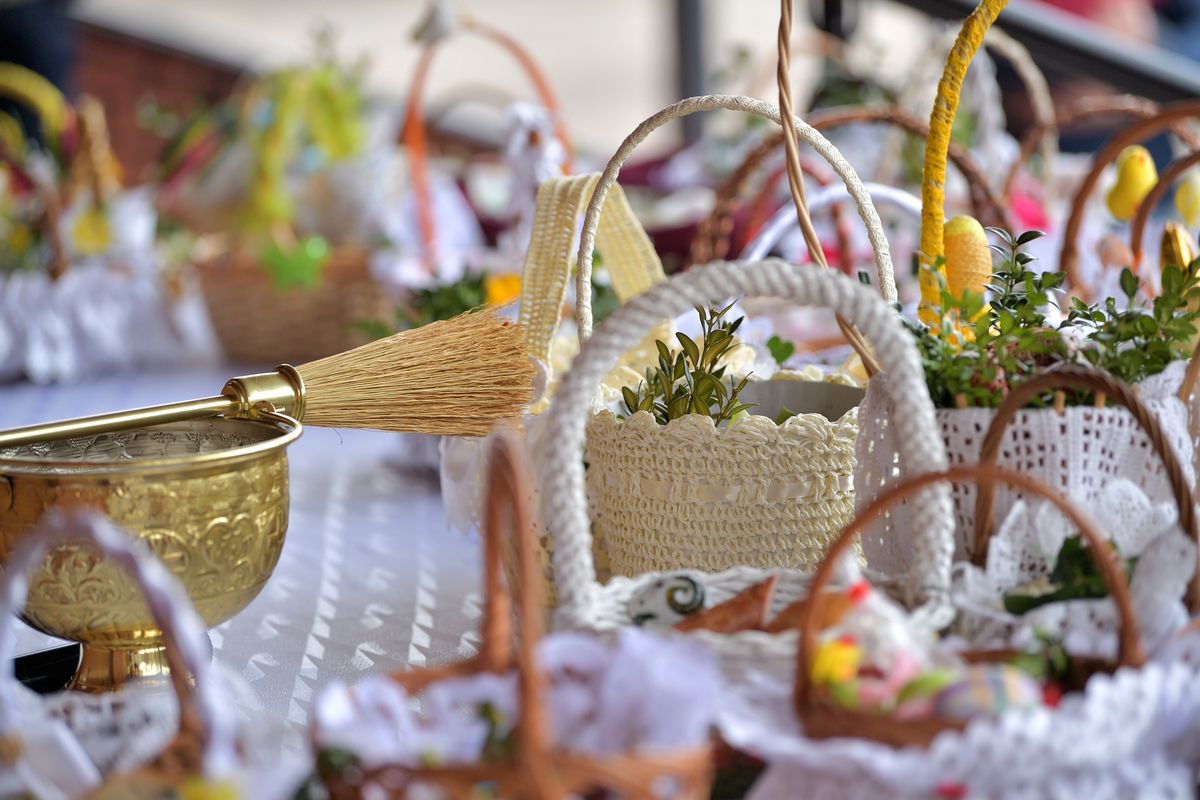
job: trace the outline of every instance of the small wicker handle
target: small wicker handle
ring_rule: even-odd
[[[753,98],[733,95],[710,95],[688,98],[665,108],[642,122],[623,142],[609,161],[593,193],[585,216],[576,263],[577,313],[581,341],[590,336],[592,329],[591,286],[591,262],[600,216],[607,194],[618,178],[621,167],[634,149],[654,131],[670,121],[702,111],[727,110],[746,112],[780,124],[779,111],[775,106]],[[854,169],[826,138],[797,117],[794,122],[798,135],[828,163],[843,181],[856,204],[874,251],[879,290],[887,302],[894,303],[897,297],[889,247],[879,216]]]
[[[983,488],[999,483],[1020,489],[1050,501],[1079,528],[1114,600],[1120,621],[1118,661],[1121,666],[1138,667],[1146,661],[1140,639],[1127,580],[1113,553],[1111,545],[1098,531],[1096,524],[1074,503],[1062,494],[1027,475],[981,464],[955,467],[942,472],[925,474],[900,482],[881,494],[844,529],[830,547],[809,588],[809,599],[800,622],[794,697],[798,707],[811,704],[814,687],[811,681],[812,664],[817,650],[817,626],[827,602],[827,588],[839,559],[844,557],[853,542],[871,522],[885,514],[889,508],[929,486],[956,482],[975,481]]]
[[[516,666],[519,704],[515,749],[510,760],[489,764],[401,768],[390,765],[367,772],[365,784],[387,785],[392,770],[401,771],[406,781],[432,783],[454,797],[474,797],[477,783],[493,782],[504,796],[548,800],[581,794],[597,787],[609,788],[632,800],[654,800],[656,780],[667,774],[680,780],[680,797],[697,798],[707,796],[710,750],[704,746],[653,754],[599,758],[554,749],[547,709],[548,678],[538,664],[537,649],[544,632],[544,594],[531,509],[532,483],[527,472],[523,447],[511,430],[501,429],[493,439],[490,451],[484,527],[485,604],[480,653],[471,660],[429,670],[397,673],[392,677],[412,694],[439,680],[473,675],[481,671],[504,673]],[[514,586],[506,584],[501,574],[506,538],[511,529],[516,565]],[[335,785],[331,787],[333,797],[363,797],[360,793]]]
[[[1091,298],[1090,288],[1081,283],[1078,272],[1078,239],[1087,203],[1106,167],[1113,162],[1125,147],[1147,139],[1166,130],[1175,130],[1180,123],[1192,118],[1200,117],[1200,100],[1188,100],[1162,107],[1156,115],[1139,120],[1118,132],[1099,150],[1093,159],[1091,169],[1080,184],[1073,198],[1068,219],[1064,228],[1062,245],[1059,259],[1060,271],[1066,273],[1068,287],[1076,294],[1086,300]],[[1194,143],[1188,142],[1191,149],[1198,149]]]
[[[1193,541],[1200,544],[1200,535],[1192,492],[1176,454],[1166,439],[1160,423],[1129,386],[1108,374],[1092,368],[1075,365],[1066,365],[1052,371],[1043,373],[1020,385],[1009,394],[997,410],[984,437],[979,464],[997,466],[1000,448],[1006,428],[1030,400],[1048,391],[1068,388],[1093,392],[1126,408],[1149,438],[1152,447],[1163,463],[1164,471],[1177,506],[1179,524]],[[995,496],[994,483],[982,483],[977,495],[975,513],[975,534],[972,560],[981,567],[985,562],[988,544],[994,529],[993,513]],[[1193,577],[1187,603],[1194,613],[1200,607],[1200,574]]]
[[[67,542],[86,541],[127,570],[142,587],[151,615],[162,632],[173,690],[179,702],[179,734],[170,746],[172,770],[182,765],[188,772],[222,776],[241,762],[237,752],[234,718],[225,700],[218,694],[211,667],[205,625],[184,598],[188,597],[176,578],[143,545],[98,512],[87,510],[62,511],[53,509],[44,516],[35,530],[21,538],[8,556],[0,580],[0,662],[6,671],[0,681],[0,737],[20,736],[20,721],[14,718],[12,662],[14,654],[16,633],[13,623],[27,593],[28,574],[41,565],[50,549]]]
[[[1063,105],[1052,120],[1035,120],[1020,141],[1018,155],[1011,166],[1004,183],[1002,195],[1010,198],[1017,176],[1041,145],[1044,149],[1048,134],[1053,132],[1055,137],[1063,131],[1090,121],[1116,115],[1127,116],[1139,119],[1151,117],[1158,113],[1159,105],[1149,99],[1132,95],[1111,96],[1105,95],[1081,98]],[[1178,127],[1173,131],[1186,141],[1195,137],[1182,127]],[[1046,181],[1053,180],[1053,175],[1048,171]]]
[[[427,133],[422,103],[428,74],[440,41],[431,41],[424,46],[410,82],[401,139],[407,150],[420,231],[425,258],[430,265],[436,261],[436,228],[428,172]],[[566,152],[570,153],[571,147],[564,119],[550,84],[527,50],[507,34],[469,17],[462,17],[457,21],[461,29],[474,33],[498,45],[513,57],[532,82],[542,103],[553,116],[556,135],[562,143]]]
[[[1145,226],[1150,215],[1168,191],[1186,171],[1200,162],[1200,148],[1181,156],[1172,161],[1161,174],[1158,181],[1140,204],[1130,226],[1130,245],[1135,267],[1140,267],[1143,256],[1142,246]]]
[[[834,310],[861,329],[888,372],[884,376],[895,410],[902,463],[908,473],[944,470],[947,459],[915,345],[892,309],[876,292],[845,276],[824,270],[800,269],[776,258],[757,263],[716,262],[679,274],[619,307],[587,343],[562,381],[549,409],[538,459],[543,520],[553,542],[553,570],[562,616],[567,624],[583,628],[612,627],[611,617],[601,619],[596,604],[600,590],[592,554],[592,538],[584,481],[584,445],[594,389],[622,355],[656,324],[698,305],[721,301],[733,295],[772,296]],[[941,487],[915,500],[912,587],[925,601],[943,606],[948,600],[950,572],[955,545],[949,490]]]

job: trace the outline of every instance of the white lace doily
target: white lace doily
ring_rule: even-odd
[[[805,786],[803,796],[844,800],[877,800],[882,797],[912,800],[942,797],[987,798],[991,800],[1064,800],[1074,798],[1170,800],[1193,797],[1196,758],[1194,724],[1200,711],[1200,677],[1192,665],[1153,663],[1139,670],[1126,669],[1092,678],[1084,692],[1064,698],[1059,707],[1013,711],[996,718],[978,717],[962,732],[944,732],[927,748],[897,749],[861,739],[842,738],[819,740],[804,738],[793,711],[791,681],[753,675],[724,695],[719,724],[721,735],[730,745],[769,761],[769,769],[749,796],[754,800],[796,797],[797,786]]]
[[[1070,654],[1112,659],[1116,653],[1118,622],[1115,606],[1109,598],[1048,603],[1019,616],[1004,610],[1004,595],[1039,578],[1048,578],[1066,538],[1079,533],[1061,513],[1046,501],[1018,501],[989,543],[986,566],[981,569],[966,561],[954,565],[953,599],[960,610],[961,631],[976,648],[1024,647],[1035,643],[1039,631],[1059,637]],[[1143,490],[1129,480],[1115,478],[1093,493],[1078,498],[1107,533],[1122,558],[1137,558],[1130,586],[1133,605],[1143,643],[1151,654],[1163,646],[1190,619],[1182,599],[1196,564],[1196,547],[1177,525],[1177,511],[1172,503],[1152,503]]]

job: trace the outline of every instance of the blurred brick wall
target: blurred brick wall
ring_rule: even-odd
[[[231,91],[239,74],[236,68],[89,24],[80,23],[75,86],[77,91],[92,94],[101,100],[106,110],[113,147],[125,170],[127,182],[136,182],[147,177],[163,145],[163,140],[138,125],[138,106],[152,96],[163,108],[182,114],[225,97]]]

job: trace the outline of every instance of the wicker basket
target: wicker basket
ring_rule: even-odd
[[[828,597],[826,590],[838,561],[868,524],[917,490],[937,482],[970,480],[985,485],[1002,483],[1051,502],[1078,527],[1116,605],[1121,623],[1117,663],[1111,664],[1089,659],[1071,659],[1070,674],[1075,688],[1080,688],[1093,673],[1114,671],[1118,666],[1140,667],[1145,661],[1126,577],[1108,544],[1085,514],[1066,498],[1030,476],[1000,470],[992,466],[959,466],[940,474],[928,474],[894,485],[860,513],[856,519],[842,531],[813,580],[806,612],[801,620],[794,693],[795,709],[806,736],[813,738],[851,738],[866,739],[895,747],[927,747],[940,732],[964,729],[964,721],[946,718],[905,721],[867,710],[850,709],[834,701],[823,689],[813,685],[810,678],[816,650],[817,625]],[[966,660],[976,663],[1003,661],[1014,653],[1001,651],[965,652]]]
[[[440,668],[408,671],[391,677],[413,696],[439,682],[484,673],[516,673],[519,693],[515,739],[511,754],[482,764],[409,766],[392,764],[335,774],[326,760],[318,759],[319,776],[332,798],[347,800],[385,796],[397,798],[427,797],[430,788],[440,789],[450,798],[470,798],[479,784],[491,785],[496,797],[549,800],[610,790],[633,800],[654,800],[661,781],[675,781],[675,798],[691,800],[707,797],[711,779],[711,754],[708,745],[685,749],[617,753],[603,758],[554,747],[547,703],[548,679],[538,665],[538,644],[542,637],[544,601],[535,550],[531,483],[524,469],[524,446],[514,436],[500,435],[489,449],[489,478],[485,501],[484,548],[484,578],[486,601],[481,623],[482,643],[476,657]],[[514,549],[516,578],[506,585],[501,576],[501,555],[505,549]],[[319,727],[314,738],[320,742]]]
[[[1142,486],[1151,497],[1162,497],[1161,462],[1154,454],[1133,413],[1124,408],[1076,407],[1020,410],[998,444],[1004,466],[1035,477],[1061,491],[1071,494],[1101,487],[1112,475],[1123,474]],[[930,127],[923,188],[921,253],[943,253],[943,191],[950,129],[955,116],[957,92],[969,61],[1004,2],[984,0],[979,9],[968,19],[946,67]],[[856,483],[861,508],[894,480],[898,431],[892,401],[870,386],[860,414]],[[1187,483],[1193,482],[1194,443],[1188,438],[1188,410],[1184,402],[1191,388],[1180,366],[1144,382],[1140,390],[1162,433],[1180,458]],[[936,411],[937,433],[952,464],[973,463],[979,457],[988,430],[998,413],[988,408],[955,408]],[[902,507],[882,517],[862,539],[865,553],[888,571],[906,570],[909,558],[897,535],[913,524]],[[972,488],[963,486],[955,491],[956,548],[960,558],[970,554],[977,521]],[[940,290],[922,273],[922,318],[937,306]],[[1076,372],[1066,368],[1056,374],[1070,387],[1088,379],[1075,377]],[[1007,492],[1000,500],[1004,511],[1012,500]],[[1067,241],[1074,237],[1068,225]],[[1087,183],[1079,192],[1086,197]]]
[[[224,353],[230,361],[249,364],[299,364],[343,352],[370,340],[366,333],[357,329],[359,322],[374,322],[394,326],[395,306],[385,289],[370,276],[367,252],[357,248],[335,247],[315,288],[276,289],[266,269],[248,253],[238,250],[197,266],[199,281],[213,326]]]
[[[28,575],[54,555],[54,548],[65,542],[87,542],[97,553],[128,570],[144,594],[151,616],[162,631],[170,674],[170,686],[178,703],[178,732],[162,747],[159,721],[144,719],[119,719],[124,709],[121,699],[82,697],[66,708],[66,729],[90,716],[87,706],[111,718],[105,736],[123,738],[126,751],[155,747],[144,765],[119,775],[94,775],[101,784],[87,791],[77,790],[70,795],[90,798],[169,797],[185,783],[206,779],[223,780],[242,765],[235,713],[213,668],[204,624],[188,602],[183,588],[159,560],[126,532],[95,512],[79,510],[67,514],[55,509],[44,517],[34,535],[23,538],[9,555],[0,584],[0,620],[5,627],[15,624],[16,616],[24,601]],[[11,689],[5,689],[0,702],[0,784],[5,797],[21,796],[56,797],[59,793],[36,789],[38,768],[58,763],[49,784],[69,773],[71,754],[84,746],[71,732],[48,741],[44,735],[36,744],[56,747],[61,752],[32,752],[32,746],[21,739],[43,726],[23,723],[13,714]],[[12,662],[14,641],[11,630],[0,636],[0,657],[6,665]],[[24,787],[29,794],[18,791],[7,780],[35,779],[35,786]]]
[[[538,454],[542,515],[552,559],[560,624],[587,629],[608,630],[632,624],[629,601],[667,576],[660,572],[614,578],[603,586],[598,580],[583,463],[587,421],[591,416],[594,389],[625,351],[663,318],[734,295],[776,296],[798,303],[832,308],[860,327],[887,370],[871,380],[894,397],[903,442],[905,474],[944,469],[945,453],[933,427],[933,412],[914,345],[889,305],[867,287],[838,274],[770,260],[759,263],[712,263],[676,276],[619,307],[587,343],[562,382],[545,416]],[[893,575],[903,596],[927,603],[922,616],[934,628],[947,623],[949,575],[953,548],[949,495],[943,486],[918,496],[910,505],[921,516],[904,545],[917,555],[909,574]],[[695,574],[713,603],[719,603],[774,574],[781,576],[771,603],[775,613],[806,593],[807,572],[739,566],[716,573]],[[696,633],[712,643],[731,669],[794,658],[794,637],[757,632],[728,635]],[[767,480],[786,479],[787,474],[775,471]],[[747,451],[739,457],[754,459]]]

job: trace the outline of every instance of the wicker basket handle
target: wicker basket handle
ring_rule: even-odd
[[[1030,476],[998,468],[993,465],[980,464],[954,467],[943,472],[925,474],[900,482],[881,494],[850,523],[841,532],[830,547],[809,588],[809,600],[800,621],[794,696],[797,703],[807,705],[812,699],[811,669],[817,648],[817,625],[827,601],[827,592],[822,591],[828,586],[840,558],[844,557],[853,542],[871,522],[885,514],[889,508],[931,485],[974,481],[982,490],[998,483],[1021,489],[1051,502],[1079,528],[1114,600],[1121,624],[1118,636],[1118,661],[1121,666],[1137,667],[1146,662],[1126,578],[1113,553],[1112,548],[1086,513],[1065,496]]]
[[[427,133],[423,107],[423,98],[430,69],[440,41],[436,40],[425,43],[413,74],[408,93],[401,140],[407,151],[422,243],[427,264],[432,265],[436,260],[436,229],[429,181]],[[564,119],[555,96],[545,75],[525,48],[507,34],[467,16],[457,19],[459,29],[473,33],[496,44],[512,56],[532,82],[541,102],[551,114],[554,121],[556,135],[562,143],[566,152],[570,154],[571,146]],[[570,172],[569,156],[565,171]]]
[[[1200,162],[1200,148],[1179,157],[1172,161],[1161,174],[1158,181],[1139,205],[1130,226],[1130,245],[1135,267],[1140,267],[1144,253],[1142,248],[1145,227],[1150,215],[1168,191],[1186,171]]]
[[[981,0],[980,4],[965,20],[946,61],[945,69],[939,82],[931,116],[922,177],[922,224],[920,242],[920,258],[927,269],[918,276],[922,294],[918,313],[923,323],[936,324],[938,320],[942,285],[936,273],[945,270],[936,266],[936,260],[944,254],[944,230],[945,185],[949,144],[962,86],[971,61],[982,44],[984,37],[999,14],[1007,4],[1007,0]]]
[[[167,749],[171,770],[183,767],[189,772],[199,772],[205,768],[221,772],[240,764],[235,735],[235,718],[223,697],[219,697],[210,661],[205,625],[186,599],[187,594],[173,574],[136,539],[95,510],[78,509],[67,511],[55,509],[45,513],[35,530],[21,537],[7,556],[4,572],[0,575],[0,663],[7,672],[0,679],[0,740],[20,737],[20,722],[14,716],[12,667],[15,647],[15,615],[22,608],[28,587],[28,574],[39,567],[53,548],[65,543],[86,541],[130,573],[142,589],[152,617],[162,632],[172,688],[180,706],[179,732]]]
[[[1192,491],[1175,452],[1167,441],[1159,421],[1129,386],[1106,373],[1092,368],[1075,365],[1066,365],[1058,369],[1043,373],[1020,385],[1009,394],[997,410],[984,437],[979,460],[982,465],[997,465],[1000,447],[1007,427],[1030,400],[1048,391],[1068,388],[1093,392],[1126,408],[1149,438],[1152,448],[1160,459],[1178,509],[1179,524],[1193,541],[1200,543],[1200,536]],[[974,547],[971,560],[981,567],[985,562],[988,544],[995,527],[993,519],[995,488],[993,483],[982,483],[976,498]],[[1193,612],[1200,608],[1200,574],[1193,578],[1187,603]]]
[[[1118,132],[1094,155],[1091,168],[1079,186],[1072,200],[1070,211],[1063,233],[1063,238],[1059,261],[1061,271],[1067,274],[1067,285],[1076,294],[1086,300],[1091,298],[1091,289],[1081,282],[1078,272],[1078,239],[1088,199],[1096,188],[1106,167],[1113,162],[1125,147],[1147,139],[1166,130],[1178,130],[1179,125],[1193,118],[1200,117],[1200,100],[1188,100],[1162,107],[1157,114],[1137,121]],[[1189,133],[1187,137],[1189,150],[1200,149],[1193,135]]]
[[[1047,138],[1051,133],[1056,137],[1064,130],[1095,120],[1116,115],[1144,118],[1156,115],[1160,106],[1149,99],[1133,95],[1103,95],[1076,99],[1063,105],[1052,119],[1035,119],[1020,140],[1018,154],[1008,172],[1002,190],[1002,197],[1010,197],[1017,177],[1022,169],[1040,148],[1044,149]],[[1048,172],[1046,179],[1048,185],[1053,179],[1053,174]],[[1057,154],[1057,143],[1054,149]]]
[[[547,412],[537,459],[543,523],[552,539],[553,573],[564,622],[582,627],[614,628],[622,623],[593,605],[599,588],[592,552],[592,538],[584,481],[584,446],[594,391],[624,353],[655,326],[696,306],[739,295],[770,296],[834,310],[859,327],[888,371],[872,380],[883,380],[896,410],[898,443],[905,472],[913,474],[945,469],[946,456],[916,348],[891,306],[872,290],[843,275],[824,270],[799,269],[777,258],[756,263],[714,262],[672,277],[619,307],[586,343],[560,384]],[[947,601],[954,548],[954,532],[948,487],[938,487],[916,499],[913,572],[908,576],[918,597],[942,608]]]
[[[702,111],[729,110],[749,113],[780,124],[779,110],[770,104],[753,98],[731,95],[709,95],[689,98],[667,107],[642,122],[623,142],[609,161],[593,193],[585,216],[576,263],[577,316],[582,341],[592,334],[591,290],[591,262],[600,215],[608,192],[616,184],[621,167],[635,148],[654,131],[671,121]],[[799,136],[827,161],[846,185],[858,208],[874,250],[879,290],[888,302],[896,302],[894,275],[889,247],[877,212],[856,173],[842,155],[817,131],[797,118],[793,121]]]
[[[524,448],[510,430],[502,430],[492,440],[485,505],[484,524],[486,605],[483,636],[484,648],[496,660],[515,661],[518,673],[520,723],[517,727],[518,747],[526,759],[544,758],[551,746],[547,709],[548,679],[538,666],[537,647],[544,634],[545,597],[541,567],[536,550],[533,513],[531,507],[533,484],[528,473]],[[517,586],[508,586],[502,578],[506,532],[511,529]],[[514,593],[519,636],[512,636]]]
[[[782,145],[782,133],[774,133],[749,152],[740,164],[718,189],[713,210],[702,222],[692,243],[691,255],[693,263],[701,263],[712,258],[723,258],[730,255],[728,237],[732,227],[732,217],[738,197],[742,195],[751,178],[761,166]],[[890,126],[922,139],[928,138],[928,125],[902,108],[887,106],[862,106],[860,107],[827,109],[813,113],[809,121],[813,128],[822,133],[853,123],[878,123]],[[950,142],[948,160],[957,168],[969,187],[974,214],[988,225],[1007,226],[1007,217],[981,168],[970,153],[956,143]]]

